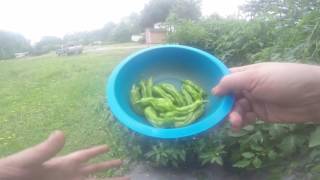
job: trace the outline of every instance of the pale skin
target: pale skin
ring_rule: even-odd
[[[103,171],[108,169],[117,167],[121,165],[121,160],[112,160],[94,164],[88,163],[89,160],[108,151],[108,147],[104,145],[86,149],[80,150],[64,156],[55,157],[58,152],[63,148],[65,142],[63,133],[60,131],[56,131],[45,141],[35,146],[0,160],[0,179],[3,180],[82,180],[86,179],[88,175],[99,171]],[[127,177],[110,178],[110,180],[125,180],[130,179]]]
[[[245,125],[256,120],[258,118],[267,122],[274,123],[304,123],[309,122],[320,123],[320,66],[311,65],[288,63],[261,63],[231,69],[231,74],[224,77],[212,91],[215,95],[223,95],[231,92],[236,95],[236,102],[232,111],[229,115],[229,121],[231,122],[233,129],[238,130]]]
[[[258,118],[267,122],[276,123],[293,123],[320,122],[320,67],[311,65],[284,63],[262,63],[242,67],[232,68],[230,75],[224,77],[217,86],[213,88],[212,92],[217,95],[222,95],[232,93],[236,94],[236,102],[234,108],[228,116],[234,130],[239,130],[245,125],[254,121]],[[79,151],[63,156],[55,157],[58,152],[63,148],[64,142],[64,134],[58,130],[42,143],[33,147],[0,160],[0,180],[83,180],[90,174],[100,171],[106,170],[113,167],[117,167],[121,165],[121,160],[113,160],[95,164],[86,163],[87,161],[94,157],[107,151],[109,147],[103,146],[99,146]],[[123,180],[128,179],[128,177],[113,178],[113,180]]]

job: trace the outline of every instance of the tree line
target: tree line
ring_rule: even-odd
[[[123,19],[118,23],[108,22],[100,29],[90,31],[76,32],[67,34],[62,38],[51,36],[42,37],[41,40],[32,46],[28,40],[20,34],[3,31],[0,32],[0,59],[4,59],[13,58],[15,53],[24,52],[26,51],[33,55],[40,55],[56,49],[62,45],[67,45],[78,44],[87,45],[97,41],[109,43],[116,42],[128,42],[133,34],[139,34],[144,32],[145,28],[152,27],[155,23],[164,22],[171,17],[193,20],[197,20],[201,17],[200,0],[150,0],[144,7],[142,11],[138,13],[133,13]]]

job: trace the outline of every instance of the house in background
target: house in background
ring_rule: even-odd
[[[161,23],[156,23],[153,28],[146,28],[145,32],[145,36],[146,44],[160,44],[165,43],[166,38],[167,34],[167,30],[165,26]]]
[[[131,41],[136,42],[143,42],[143,37],[144,39],[143,35],[144,37],[143,32],[142,34],[138,34],[134,35],[131,36]]]

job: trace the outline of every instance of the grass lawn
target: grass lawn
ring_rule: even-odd
[[[116,137],[117,136],[108,130],[115,127],[108,127],[106,122],[110,114],[105,107],[105,85],[106,79],[116,65],[125,57],[137,49],[110,50],[109,51],[83,54],[78,56],[67,56],[59,57],[54,54],[15,60],[0,61],[0,152],[0,157],[8,155],[38,143],[45,139],[52,131],[59,129],[64,131],[67,139],[63,154],[79,149],[99,144],[109,144],[113,149],[110,154],[100,158],[125,157],[124,148]]]

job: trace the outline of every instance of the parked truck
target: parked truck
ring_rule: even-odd
[[[82,53],[83,51],[83,47],[80,45],[76,45],[78,46],[72,46],[62,47],[56,50],[56,54],[60,56],[65,55],[77,55]]]

